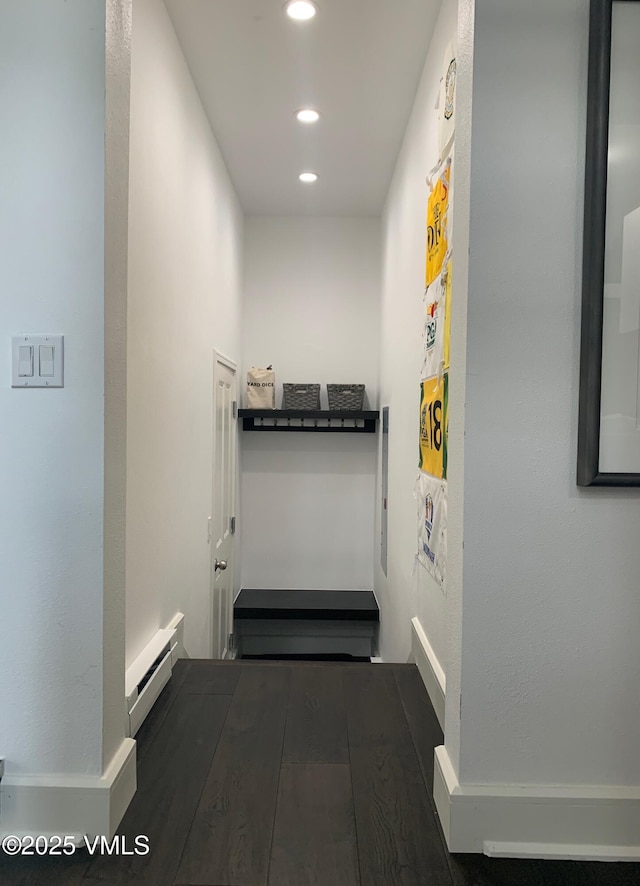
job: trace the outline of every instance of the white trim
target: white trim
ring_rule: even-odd
[[[136,742],[126,737],[102,776],[5,776],[0,784],[0,835],[70,835],[79,842],[84,835],[93,836],[105,835],[110,839],[114,834],[136,790]]]
[[[217,382],[219,374],[218,364],[226,367],[233,376],[233,401],[235,405],[231,435],[233,456],[230,481],[231,499],[230,516],[237,516],[239,472],[237,409],[241,406],[241,394],[239,389],[238,364],[216,348],[213,349],[212,400],[212,428],[211,451],[212,461],[211,514],[215,513],[218,506],[216,499],[216,428]],[[216,553],[214,538],[209,538],[210,550],[209,583],[210,591],[209,614],[209,639],[210,657],[225,659],[229,657],[229,636],[233,631],[233,617],[234,593],[237,571],[236,559],[239,553],[235,533],[230,535],[229,545],[231,553],[226,556],[228,564],[226,576],[230,586],[230,596],[227,617],[227,624],[224,628],[224,639],[220,648],[221,625],[219,623],[220,605],[215,591],[216,577],[213,561]]]
[[[411,645],[413,656],[441,727],[444,733],[445,713],[446,681],[446,675],[424,631],[418,618],[414,617],[411,621]]]
[[[435,748],[434,798],[449,851],[481,853],[494,856],[622,861],[640,861],[640,787],[574,786],[460,785],[445,747]]]
[[[213,350],[215,360],[219,361],[225,365],[234,372],[237,373],[238,365],[237,363],[229,358],[223,353],[215,348]]]
[[[531,858],[550,860],[618,861],[638,861],[638,846],[592,846],[588,847],[572,844],[500,843],[485,841],[484,846],[484,854],[490,857]]]
[[[109,790],[109,829],[108,834],[109,838],[114,835],[137,789],[136,744],[131,738],[125,738],[102,778]]]

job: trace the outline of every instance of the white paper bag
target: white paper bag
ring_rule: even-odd
[[[271,365],[266,368],[259,368],[253,367],[248,370],[247,375],[247,391],[246,402],[247,408],[254,409],[275,409],[275,374]]]

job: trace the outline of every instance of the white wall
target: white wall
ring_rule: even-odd
[[[377,500],[375,568],[375,586],[381,608],[381,655],[385,660],[405,661],[409,655],[411,618],[417,615],[441,666],[446,667],[447,653],[446,600],[440,587],[415,560],[417,545],[416,502],[412,494],[418,473],[419,389],[426,239],[425,221],[428,192],[425,177],[438,160],[437,101],[445,47],[456,36],[457,0],[444,0],[439,14],[412,112],[387,199],[383,222],[383,246],[381,344],[381,404],[390,406],[388,525],[388,565],[386,578],[380,566],[379,547],[380,504]],[[449,489],[455,484],[459,450],[454,434],[449,435]],[[455,352],[452,347],[451,378],[456,373]]]
[[[126,582],[126,467],[127,367],[127,337],[130,89],[131,59],[132,0],[106,0],[105,67],[105,161],[104,302],[104,528],[103,673],[103,768],[107,767],[121,745],[126,725],[122,705],[125,675]]]
[[[178,609],[185,613],[185,647],[190,656],[210,655],[208,516],[211,512],[211,432],[213,347],[239,361],[242,218],[238,203],[162,0],[135,0],[133,18],[129,272],[127,579],[127,663],[131,662],[159,627],[164,627]]]
[[[100,774],[102,770],[103,491],[104,167],[105,5],[101,0],[18,0],[2,4],[0,35],[0,108],[3,122],[0,143],[0,340],[2,347],[0,462],[0,584],[2,601],[0,659],[0,754],[6,757],[7,774]],[[22,332],[52,332],[65,334],[65,388],[60,390],[11,389],[10,336]]]
[[[276,406],[281,407],[282,382],[321,382],[322,404],[326,409],[326,382],[365,383],[370,409],[378,406],[380,255],[380,227],[377,218],[258,218],[246,219],[245,290],[243,325],[243,392],[247,367],[275,365],[277,389]],[[242,585],[246,587],[355,589],[372,587],[373,528],[376,438],[372,435],[285,434],[241,434],[242,464]]]
[[[473,116],[465,473],[464,591],[462,633],[462,704],[459,781],[473,783],[640,785],[640,646],[638,642],[640,551],[637,538],[640,491],[633,489],[578,488],[575,483],[579,366],[582,228],[587,60],[588,0],[551,0],[515,5],[507,0],[483,0],[476,9]]]

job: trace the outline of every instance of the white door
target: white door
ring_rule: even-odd
[[[211,634],[212,658],[225,658],[230,656],[229,637],[232,632],[233,615],[234,538],[237,450],[237,421],[234,414],[234,407],[237,397],[236,365],[214,350],[213,391],[213,471],[212,512],[210,520],[211,560],[212,629]]]

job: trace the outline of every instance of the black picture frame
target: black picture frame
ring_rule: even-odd
[[[640,473],[614,472],[601,472],[599,468],[603,339],[605,251],[605,229],[606,221],[612,20],[614,3],[636,3],[640,16],[640,0],[590,0],[586,137],[581,336],[577,468],[577,485],[582,486],[614,486],[623,487],[640,486]]]

